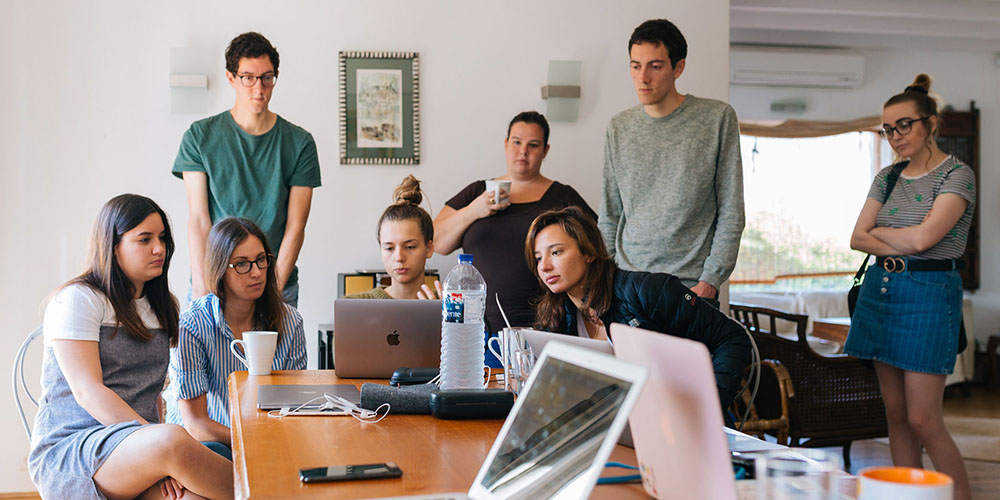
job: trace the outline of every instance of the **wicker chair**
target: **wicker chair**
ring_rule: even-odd
[[[734,403],[732,410],[737,416],[738,427],[741,431],[764,439],[766,433],[775,436],[778,444],[789,445],[789,400],[794,394],[789,373],[777,360],[766,359],[761,361],[761,372],[760,385],[753,401],[745,378],[744,385],[748,390],[742,392],[740,397]],[[747,415],[746,421],[742,421],[743,415]]]
[[[863,365],[858,359],[845,355],[822,356],[813,351],[806,339],[807,316],[789,313],[742,303],[730,303],[731,315],[749,329],[760,350],[761,359],[772,359],[780,361],[790,375],[794,395],[788,395],[789,417],[789,437],[791,446],[818,447],[843,446],[845,468],[850,465],[850,445],[855,440],[886,437],[888,433],[884,406],[875,371]],[[797,338],[792,341],[774,334],[776,318],[788,320],[797,324]],[[767,323],[760,322],[762,316]]]

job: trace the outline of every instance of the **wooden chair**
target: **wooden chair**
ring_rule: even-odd
[[[732,409],[736,416],[737,428],[746,433],[754,435],[761,439],[765,438],[765,433],[775,436],[778,444],[789,445],[789,397],[795,396],[789,372],[776,360],[761,360],[761,375],[759,387],[755,396],[751,401],[752,386],[744,379],[745,390],[735,402]],[[742,420],[745,413],[748,419]]]
[[[795,394],[788,394],[789,437],[791,446],[816,447],[843,446],[845,467],[850,466],[850,446],[853,441],[888,436],[884,404],[874,370],[863,365],[860,360],[846,355],[823,356],[813,351],[806,339],[807,316],[741,303],[730,302],[730,313],[751,332],[760,352],[760,358],[777,360],[789,373]],[[774,335],[776,318],[796,322],[796,338],[791,340]],[[761,411],[762,401],[755,401],[757,412]],[[777,411],[771,408],[771,415]]]

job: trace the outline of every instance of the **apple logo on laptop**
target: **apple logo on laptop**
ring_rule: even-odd
[[[400,344],[399,339],[399,335],[395,329],[392,333],[387,335],[386,339],[388,344],[391,346],[395,346]]]

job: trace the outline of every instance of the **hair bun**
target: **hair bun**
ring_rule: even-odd
[[[419,205],[423,197],[420,187],[420,182],[411,174],[405,178],[394,191],[393,196],[394,204],[398,205],[407,204]]]
[[[904,92],[915,92],[928,95],[931,85],[931,78],[926,74],[922,73],[917,75],[912,83],[904,89]]]

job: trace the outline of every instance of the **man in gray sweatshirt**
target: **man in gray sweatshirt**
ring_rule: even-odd
[[[679,94],[674,83],[684,70],[687,47],[685,39],[675,25],[664,19],[646,21],[634,30],[629,42],[631,74],[641,104],[613,116],[606,133],[602,196],[599,224],[608,249],[622,269],[672,273],[700,296],[717,302],[719,286],[728,279],[734,267],[745,222],[738,120],[733,109],[725,102]]]

